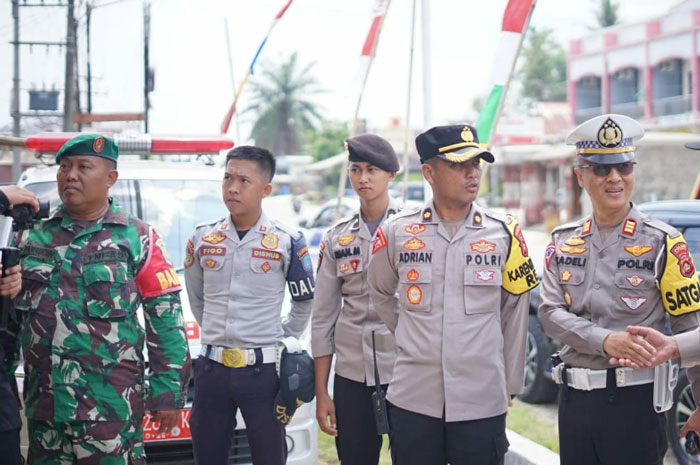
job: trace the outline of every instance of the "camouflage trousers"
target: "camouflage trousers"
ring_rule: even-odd
[[[142,418],[138,417],[127,421],[86,421],[52,422],[28,419],[29,442],[28,465],[146,465],[146,460],[143,442]]]

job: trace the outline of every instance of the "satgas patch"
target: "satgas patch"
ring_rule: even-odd
[[[407,225],[404,230],[408,233],[416,235],[421,233],[425,231],[427,229],[424,225],[416,223],[412,223],[414,224]]]
[[[338,245],[344,247],[348,245],[349,245],[355,241],[356,237],[355,235],[343,235],[338,238]]]
[[[223,247],[215,247],[205,246],[201,246],[198,250],[199,256],[225,256],[227,248]]]
[[[636,310],[649,299],[645,297],[636,297],[620,296],[621,301],[631,310]]]
[[[373,255],[382,248],[386,247],[388,243],[382,228],[381,225],[378,229],[376,234],[374,238],[373,246],[371,254]]]
[[[191,240],[188,239],[186,247],[186,249],[184,261],[184,266],[185,268],[189,268],[194,262],[194,246]]]
[[[280,252],[254,248],[251,253],[251,257],[256,258],[264,259],[268,260],[281,261],[282,256]]]
[[[639,257],[653,250],[653,246],[642,245],[636,244],[636,245],[624,247],[624,250],[631,254],[635,257]]]
[[[261,240],[261,244],[264,248],[269,249],[276,249],[278,246],[279,241],[279,237],[276,234],[272,233],[267,233],[269,234],[264,234],[264,235]]]
[[[403,244],[403,248],[407,250],[414,251],[423,249],[426,245],[424,242],[416,237],[413,237],[407,241]]]
[[[586,244],[585,243],[585,241],[581,236],[575,235],[567,239],[564,243],[565,245],[572,246],[578,246]]]
[[[496,250],[496,244],[482,239],[478,241],[470,243],[470,250],[480,253],[485,253],[492,252]]]
[[[202,236],[202,241],[213,244],[217,244],[225,240],[226,238],[225,234],[220,233],[217,231],[214,232],[209,234],[203,237]]]
[[[664,306],[669,313],[676,316],[700,310],[700,285],[696,271],[682,234],[672,237],[666,236],[666,263],[659,284]]]
[[[493,281],[495,277],[495,271],[483,269],[479,270],[474,270],[475,276],[478,281],[487,282]]]
[[[583,248],[571,246],[563,246],[558,250],[563,253],[573,255],[577,255],[585,253],[587,250],[587,248]]]
[[[421,303],[422,299],[422,290],[417,284],[413,284],[407,288],[407,298],[409,303],[413,305],[417,305]]]
[[[181,287],[175,269],[168,259],[164,252],[164,248],[158,245],[160,238],[152,228],[150,231],[148,255],[145,264],[137,274],[135,279],[140,295],[145,298],[156,297],[168,293],[180,291]]]
[[[514,220],[505,226],[511,235],[510,248],[502,276],[502,285],[503,289],[512,294],[517,295],[523,294],[535,287],[539,284],[533,262],[526,253],[528,249],[519,226]]]

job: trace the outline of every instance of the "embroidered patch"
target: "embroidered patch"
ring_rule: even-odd
[[[515,237],[516,237],[519,242],[519,244],[523,257],[528,257],[528,248],[525,241],[522,231],[519,225],[516,225],[513,232]]]
[[[224,222],[219,225],[218,229],[223,230],[227,230],[228,228],[228,223],[226,222]]]
[[[640,257],[640,256],[645,254],[652,250],[653,250],[653,246],[637,245],[633,245],[635,246],[628,246],[624,247],[624,250],[636,257]]]
[[[93,141],[93,151],[96,153],[101,153],[104,147],[105,143],[105,142],[104,138],[100,137],[96,137]]]
[[[487,241],[482,239],[477,242],[470,243],[470,249],[475,252],[482,253],[492,252],[492,251],[496,250],[496,244]]]
[[[205,266],[208,268],[213,268],[217,265],[217,261],[213,259],[206,259],[205,262]]]
[[[627,307],[632,310],[636,310],[649,299],[645,297],[631,297],[621,296],[620,298]]]
[[[215,247],[201,246],[198,252],[200,256],[214,255],[215,256],[223,256],[226,254],[226,250],[228,250],[224,247]]]
[[[484,282],[488,282],[493,280],[495,275],[495,271],[487,270],[483,269],[485,270],[476,270],[475,273],[477,280]]]
[[[410,304],[415,305],[420,304],[422,297],[422,291],[418,285],[414,284],[407,289],[407,297]]]
[[[566,303],[568,307],[571,307],[572,305],[572,298],[569,292],[568,291],[564,291],[564,298]]]
[[[692,277],[695,271],[694,265],[690,256],[686,242],[679,242],[671,248],[670,252],[678,259],[681,275],[685,277]]]
[[[261,249],[256,248],[252,250],[251,256],[254,258],[258,258],[277,261],[281,261],[281,253],[276,251],[272,251]]]
[[[344,263],[342,263],[338,265],[338,272],[342,274],[346,273],[349,269],[349,268],[348,264]]]
[[[189,268],[194,262],[194,248],[193,244],[191,240],[188,240],[187,243],[186,247],[186,251],[184,261],[184,266],[185,268]]]
[[[589,217],[589,219],[587,219],[582,228],[581,234],[583,235],[587,235],[590,234],[592,227],[592,221]]]
[[[277,248],[279,239],[277,235],[272,233],[267,233],[269,234],[265,234],[261,240],[261,244],[264,248],[269,249],[275,249]]]
[[[259,228],[259,231],[262,232],[266,232],[267,230],[267,226],[263,225],[262,224]]]
[[[637,224],[635,220],[627,218],[625,222],[622,229],[622,234],[625,235],[629,236],[633,236],[636,230]]]
[[[379,227],[375,236],[374,239],[372,251],[372,256],[379,250],[387,246],[388,243],[381,227]]]
[[[350,264],[353,270],[353,272],[356,272],[359,266],[360,262],[360,260],[358,259],[352,259],[351,261],[350,259]]]
[[[271,269],[271,265],[266,261],[261,265],[261,269],[266,273],[270,271]]]
[[[561,274],[561,281],[563,282],[567,282],[571,279],[572,275],[571,271],[567,270],[564,270]]]
[[[574,255],[578,254],[582,254],[586,252],[587,248],[569,247],[560,247],[560,251],[567,254],[574,254]]]
[[[644,280],[643,278],[637,275],[630,275],[632,276],[627,276],[626,279],[632,286],[636,287],[640,285]]]
[[[346,246],[354,242],[357,236],[353,235],[343,235],[338,238],[338,245],[342,246]]]
[[[416,223],[411,224],[405,227],[405,231],[408,233],[415,234],[419,234],[425,231],[426,227],[424,225]]]
[[[420,274],[417,270],[412,268],[408,271],[406,276],[408,280],[408,281],[413,282],[417,281],[419,279],[420,275]]]
[[[556,246],[553,242],[549,243],[545,251],[545,261],[546,267],[549,271],[550,267],[550,264],[556,250]]]
[[[311,273],[313,268],[310,255],[309,254],[307,245],[297,251],[297,255],[301,262],[303,269],[309,273]]]
[[[422,249],[426,246],[424,242],[416,237],[413,237],[404,243],[403,246],[404,249],[413,251]]]
[[[580,237],[581,236],[575,235],[567,239],[564,243],[565,245],[574,246],[583,245],[585,244],[585,240]]]
[[[202,238],[203,241],[206,242],[213,244],[217,244],[225,240],[226,236],[225,235],[218,232],[214,232],[212,233],[207,235]]]

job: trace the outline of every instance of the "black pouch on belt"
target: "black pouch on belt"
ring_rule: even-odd
[[[376,350],[375,345],[375,334],[372,330],[373,359],[374,363],[375,391],[371,394],[374,415],[378,434],[380,435],[389,433],[390,429],[384,389],[382,389],[377,366]]]

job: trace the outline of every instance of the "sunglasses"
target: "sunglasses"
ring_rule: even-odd
[[[622,162],[624,163],[612,164],[589,164],[579,165],[578,167],[582,169],[587,168],[591,168],[594,175],[598,177],[604,177],[608,176],[613,168],[614,168],[620,176],[626,176],[632,174],[636,162]]]

